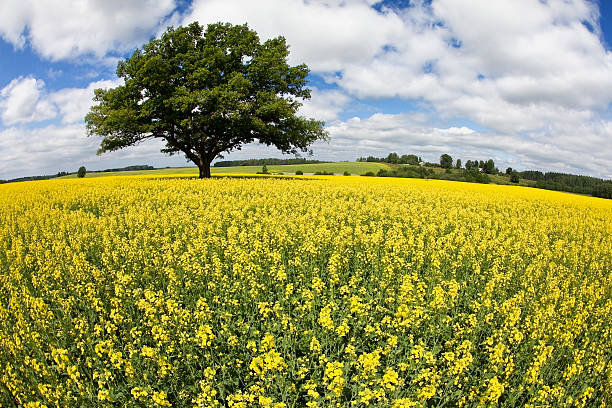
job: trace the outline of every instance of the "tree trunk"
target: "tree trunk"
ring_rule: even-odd
[[[199,169],[199,177],[200,179],[205,178],[210,178],[211,176],[210,166],[210,162],[204,161],[200,161],[200,164],[198,165]]]

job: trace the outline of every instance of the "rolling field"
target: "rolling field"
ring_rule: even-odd
[[[114,177],[56,180],[0,185],[0,406],[7,407],[303,407],[610,407],[612,398],[612,201],[527,188],[415,179],[344,177],[188,179],[184,177]]]
[[[298,169],[305,173],[326,172],[333,172],[334,174],[341,175],[346,171],[354,175],[360,175],[370,171],[375,173],[382,169],[389,169],[389,165],[385,163],[345,162],[334,162],[330,163],[301,164],[293,165],[273,165],[267,166],[269,172],[278,173],[294,174]],[[198,176],[198,169],[195,167],[187,167],[183,168],[174,168],[150,170],[127,171],[117,172],[91,172],[86,175],[87,178],[114,176],[137,175],[145,175],[154,176],[180,174]],[[262,170],[262,166],[236,166],[232,167],[211,167],[211,174],[255,174]],[[60,178],[76,178],[76,174],[72,174]]]

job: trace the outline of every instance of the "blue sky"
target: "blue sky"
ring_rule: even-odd
[[[311,69],[312,99],[305,102],[301,114],[326,121],[331,141],[313,145],[315,159],[352,160],[364,155],[385,155],[392,151],[416,154],[435,162],[443,152],[464,160],[493,158],[500,168],[553,170],[612,178],[612,2],[579,0],[474,0],[466,3],[453,0],[261,0],[257,2],[242,0],[135,0],[130,2],[68,1],[60,2],[3,0],[0,11],[0,179],[76,170],[81,164],[92,170],[136,164],[179,166],[188,164],[183,157],[169,157],[159,152],[160,144],[155,141],[96,157],[99,139],[87,137],[82,119],[90,107],[94,88],[119,85],[115,72],[117,62],[172,25],[226,21],[236,24],[247,22],[263,39],[283,35],[291,46],[290,63],[306,63]],[[234,158],[281,156],[274,149],[254,144],[225,157]]]

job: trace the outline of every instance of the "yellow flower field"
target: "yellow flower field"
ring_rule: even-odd
[[[495,186],[426,180],[353,177],[188,179],[167,177],[154,179],[135,176],[19,183],[0,185],[0,406],[7,407],[344,407],[607,407],[612,403],[612,201],[512,186]]]

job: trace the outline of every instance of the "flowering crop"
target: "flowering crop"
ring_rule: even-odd
[[[408,407],[453,406],[475,407],[610,406],[612,398],[612,203],[601,199],[524,188],[406,179],[331,177],[288,179],[211,179],[111,177],[0,185],[0,406],[46,407],[93,406],[157,407]]]

